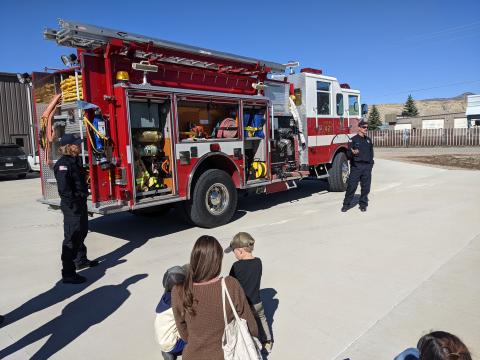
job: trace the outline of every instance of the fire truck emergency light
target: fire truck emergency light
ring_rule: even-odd
[[[300,65],[299,61],[289,61],[288,63],[284,64],[282,64],[286,67],[296,67],[300,66]]]
[[[24,74],[17,73],[17,77],[19,81],[22,84],[26,84],[24,83],[30,84],[31,82],[31,78],[29,74],[27,73],[22,73]]]
[[[158,72],[158,66],[149,64],[148,61],[142,61],[139,63],[132,63],[132,68],[135,70],[147,72]]]
[[[288,63],[284,64],[283,65],[289,70],[289,74],[292,75],[295,73],[294,69],[295,67],[299,67],[300,65],[299,61],[289,61]]]
[[[261,91],[264,91],[267,86],[266,84],[262,82],[257,82],[259,83],[252,83],[252,87],[256,90],[257,90],[257,95],[261,95]]]
[[[75,54],[71,54],[69,55],[63,55],[62,54],[61,59],[65,66],[72,66],[77,65],[77,57]]]
[[[116,80],[117,82],[126,83],[129,81],[129,76],[128,72],[124,71],[118,71],[116,74]]]
[[[139,63],[132,63],[132,67],[134,70],[143,71],[143,81],[142,85],[146,85],[148,84],[147,79],[147,73],[150,72],[158,72],[158,66],[156,65],[149,64],[148,61],[142,61]]]

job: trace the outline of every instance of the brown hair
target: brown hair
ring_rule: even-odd
[[[447,332],[441,331],[434,331],[422,337],[418,342],[417,347],[420,353],[420,360],[472,360],[469,350],[463,342],[456,336]]]
[[[248,246],[250,247],[243,247],[242,249],[247,252],[250,253],[252,253],[254,249],[253,250],[253,246]]]
[[[73,149],[76,149],[76,145],[68,144],[65,145],[61,146],[58,149],[58,153],[61,155],[76,156],[77,154],[76,150]]]
[[[196,314],[194,307],[193,288],[193,283],[208,281],[220,275],[223,256],[223,250],[217,239],[211,236],[203,235],[197,239],[191,252],[190,261],[186,278],[180,293],[183,300],[183,314],[188,313],[193,316]]]

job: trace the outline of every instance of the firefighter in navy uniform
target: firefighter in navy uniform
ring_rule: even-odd
[[[58,190],[61,200],[60,206],[64,217],[64,239],[62,245],[62,252],[61,256],[62,264],[62,279],[64,283],[69,283],[78,284],[86,281],[85,277],[77,274],[75,271],[98,265],[98,261],[87,259],[87,249],[84,242],[88,232],[88,215],[87,204],[88,190],[85,173],[79,155],[81,151],[80,145],[82,141],[78,136],[71,134],[65,134],[60,139],[60,152],[62,156],[56,163],[54,167],[54,171],[58,186]]]
[[[368,203],[368,195],[370,191],[371,181],[371,174],[374,162],[373,158],[374,156],[373,144],[370,138],[366,135],[368,127],[367,121],[361,120],[358,125],[358,134],[352,137],[349,143],[347,156],[349,157],[351,166],[345,197],[341,211],[345,212],[349,209],[359,182],[361,186],[361,193],[359,203],[360,210],[364,213],[367,209]]]

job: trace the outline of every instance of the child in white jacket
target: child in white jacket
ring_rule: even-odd
[[[165,291],[156,309],[155,332],[156,340],[160,347],[164,360],[176,360],[178,355],[180,356],[186,344],[180,337],[176,326],[171,304],[171,291],[174,286],[178,284],[183,284],[186,276],[186,271],[185,267],[175,266],[166,271],[163,278],[163,284]]]

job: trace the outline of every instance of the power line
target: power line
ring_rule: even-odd
[[[441,36],[459,32],[468,31],[480,25],[480,21],[476,21],[476,22],[461,25],[442,29],[438,31],[416,35],[412,35],[411,39],[417,39]]]
[[[409,51],[414,48],[424,47],[426,45],[441,41],[452,41],[472,37],[476,37],[480,36],[480,32],[477,32],[476,28],[480,26],[480,21],[472,23],[448,28],[429,33],[425,33],[404,38],[394,42],[385,47],[385,49],[396,49],[399,51]]]

